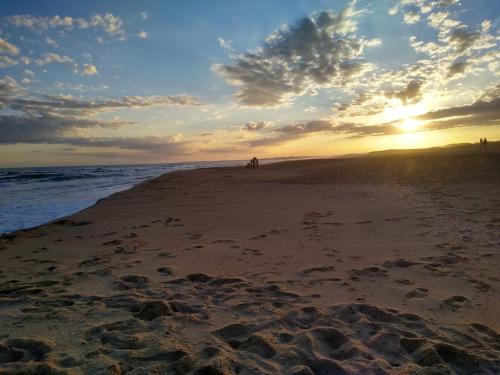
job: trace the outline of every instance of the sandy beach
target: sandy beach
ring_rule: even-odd
[[[242,167],[201,169],[167,174],[99,201],[96,205],[63,220],[0,237],[0,374],[482,374],[500,374],[500,153],[459,152],[401,153],[349,159],[302,160],[265,165],[255,170]]]

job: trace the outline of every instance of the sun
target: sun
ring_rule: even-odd
[[[422,124],[422,121],[417,120],[414,118],[421,114],[426,112],[427,108],[421,103],[416,104],[412,105],[403,105],[399,103],[395,105],[387,108],[384,113],[386,120],[392,122],[396,123],[401,130],[405,132],[413,132],[419,129]]]
[[[412,132],[418,129],[421,124],[421,122],[413,119],[414,118],[408,117],[407,117],[403,119],[400,125],[400,128],[406,132]]]

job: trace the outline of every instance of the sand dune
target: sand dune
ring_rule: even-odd
[[[500,374],[500,276],[498,272],[500,257],[500,154],[463,153],[421,154],[348,159],[291,161],[269,165],[257,169],[221,168],[170,173],[114,195],[71,217],[36,228],[3,236],[0,241],[0,373],[57,374],[476,374]]]

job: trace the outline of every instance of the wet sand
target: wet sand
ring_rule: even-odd
[[[0,373],[77,374],[495,374],[500,373],[500,154],[431,152],[362,158],[294,161],[263,166],[259,169],[213,168],[167,174],[110,197],[73,216],[43,226],[0,237]]]

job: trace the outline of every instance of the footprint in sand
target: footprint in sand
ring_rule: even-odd
[[[358,281],[363,277],[367,276],[371,278],[372,277],[387,277],[387,270],[381,268],[377,266],[370,266],[360,270],[356,269],[352,269],[351,272],[351,280]]]
[[[220,240],[215,240],[211,243],[216,244],[229,244],[237,242],[237,241],[230,239],[218,239]]]
[[[172,275],[173,272],[172,268],[164,266],[157,269],[157,272],[161,274],[162,275],[167,276]]]
[[[304,274],[309,274],[317,272],[323,273],[324,272],[332,271],[336,268],[333,266],[319,266],[317,267],[313,267],[304,269],[303,268],[301,272]]]
[[[23,338],[13,338],[6,341],[4,344],[0,343],[0,363],[23,362],[34,361],[38,362],[46,360],[49,354],[53,349],[54,343],[47,339]]]
[[[470,283],[478,290],[482,292],[485,292],[490,290],[492,286],[482,281],[472,278],[468,277],[467,280]]]
[[[429,294],[429,290],[425,288],[415,288],[414,290],[406,294],[406,298],[409,299],[419,299],[424,298]]]
[[[356,222],[356,224],[362,224],[360,225],[372,223],[372,221],[370,220],[366,220],[362,221]]]
[[[465,305],[469,305],[469,301],[466,297],[462,296],[454,296],[445,300],[441,303],[441,307],[452,311],[455,311],[459,309]]]
[[[418,262],[414,262],[403,259],[398,259],[396,260],[391,260],[387,261],[384,263],[383,264],[384,267],[390,267],[405,268],[420,264],[422,264]]]

